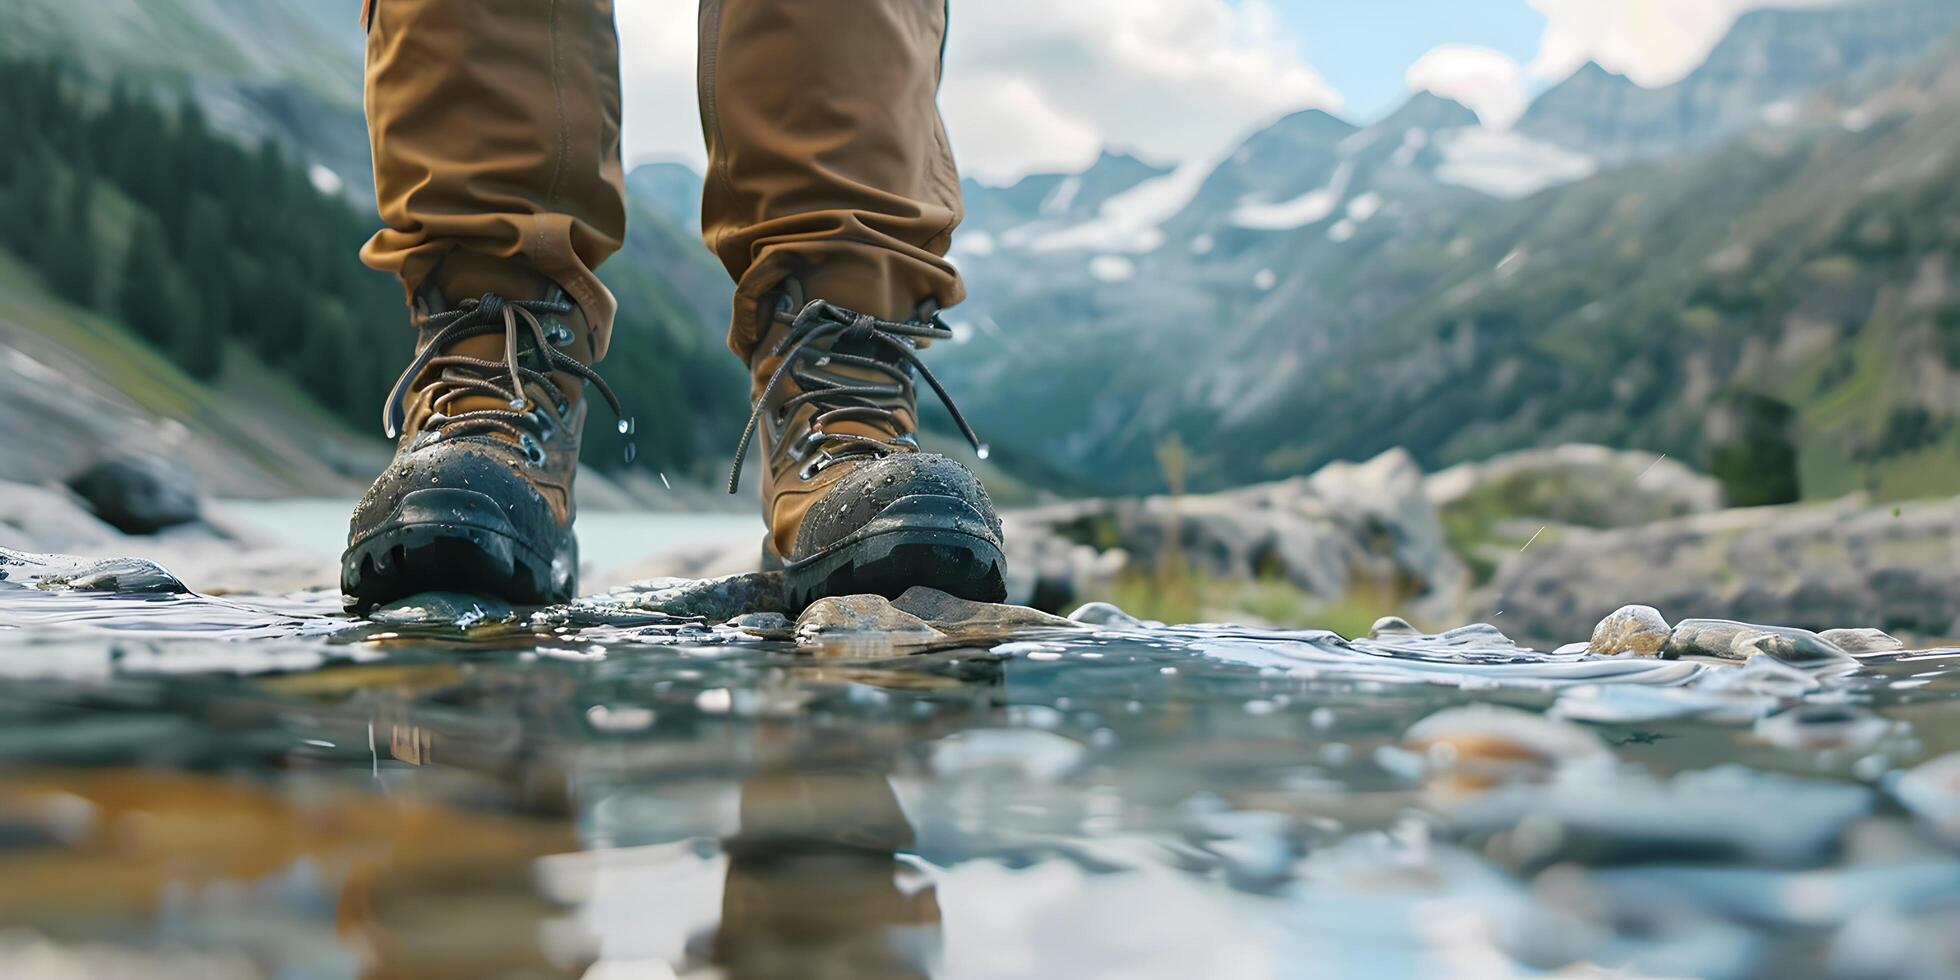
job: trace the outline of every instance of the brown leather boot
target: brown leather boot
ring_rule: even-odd
[[[572,490],[586,410],[583,385],[592,381],[618,416],[619,400],[592,368],[592,335],[584,316],[557,286],[539,276],[454,253],[417,299],[418,353],[398,379],[383,411],[386,432],[399,440],[396,455],[354,511],[342,564],[343,603],[354,613],[418,592],[440,590],[493,595],[521,605],[564,601],[574,595],[578,563]],[[469,292],[487,284],[501,291]]]
[[[763,511],[770,530],[767,550],[782,561],[788,605],[798,609],[823,596],[870,593],[893,597],[918,584],[979,601],[1001,601],[1005,593],[1000,521],[981,483],[959,462],[918,449],[915,374],[926,380],[983,459],[987,451],[915,351],[923,341],[950,338],[952,332],[933,316],[914,321],[881,320],[818,299],[804,303],[792,280],[768,310],[764,340],[751,366],[755,405],[730,474],[729,491],[735,493],[749,442],[759,430],[763,447]]]

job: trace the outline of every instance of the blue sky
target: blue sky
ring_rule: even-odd
[[[1344,3],[1325,0],[1276,0],[1274,5],[1303,45],[1305,58],[1343,95],[1343,115],[1363,124],[1390,112],[1410,94],[1404,79],[1405,70],[1436,45],[1448,43],[1477,45],[1498,50],[1525,64],[1536,54],[1546,18],[1521,0],[1359,0]]]

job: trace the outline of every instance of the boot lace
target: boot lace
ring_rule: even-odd
[[[886,440],[852,433],[825,431],[825,424],[848,420],[881,423],[897,428],[893,399],[914,403],[913,368],[927,382],[971,446],[983,460],[989,453],[948,393],[915,352],[920,339],[950,339],[954,333],[936,315],[925,321],[895,321],[881,319],[816,299],[794,312],[777,310],[774,317],[791,328],[770,352],[781,359],[755,402],[735,453],[726,487],[730,493],[738,492],[741,469],[759,424],[783,378],[792,377],[801,391],[773,409],[781,421],[808,403],[818,408],[799,444],[790,448],[799,459],[816,449],[820,454],[805,468],[806,477],[841,459],[916,451],[916,440],[908,433]],[[889,377],[888,383],[826,373],[816,370],[832,364],[849,365]],[[836,350],[840,344],[877,350],[889,356],[873,356]]]
[[[410,385],[430,367],[440,372],[430,386],[439,389],[430,403],[434,413],[421,431],[430,441],[466,435],[500,433],[518,442],[535,464],[543,459],[538,441],[563,425],[566,393],[550,375],[554,372],[566,372],[593,384],[626,430],[622,405],[606,381],[595,370],[557,349],[571,339],[569,329],[558,323],[547,329],[540,316],[569,314],[574,306],[567,300],[508,300],[489,292],[479,298],[463,300],[455,309],[428,315],[422,326],[436,332],[396,381],[384,405],[383,422],[388,438],[397,438],[405,425]],[[505,335],[503,362],[444,352],[460,341],[501,331]],[[508,404],[508,410],[480,409],[449,415],[445,411],[456,399],[484,395]],[[543,371],[526,362],[532,353],[543,362]],[[529,351],[521,349],[526,338],[530,341]]]

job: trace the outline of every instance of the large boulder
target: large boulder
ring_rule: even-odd
[[[1879,506],[1858,494],[1831,503],[1723,510],[1630,528],[1602,530],[1567,529],[1509,557],[1499,569],[1482,604],[1503,612],[1507,630],[1524,642],[1553,644],[1589,636],[1596,622],[1632,597],[1666,611],[1670,617],[1741,620],[1821,631],[1852,627],[1876,628],[1927,642],[1960,635],[1960,506],[1960,498]]]
[[[1632,526],[1719,509],[1724,504],[1720,482],[1672,458],[1641,450],[1617,450],[1591,444],[1568,444],[1550,448],[1528,449],[1502,454],[1481,462],[1459,464],[1432,474],[1424,480],[1424,494],[1439,511],[1478,504],[1481,498],[1491,498],[1509,514],[1537,518],[1545,522],[1596,528]]]
[[[1410,453],[1396,448],[1363,463],[1334,463],[1310,476],[1212,494],[1079,500],[1006,514],[1010,601],[1056,611],[1071,608],[1085,597],[1107,593],[1109,584],[1124,574],[1150,574],[1173,555],[1212,580],[1283,579],[1317,601],[1337,602],[1363,581],[1374,591],[1402,597],[1419,613],[1445,617],[1464,595],[1468,574],[1448,546],[1438,517],[1424,494],[1422,471]]]
[[[70,488],[90,505],[97,517],[128,534],[147,534],[199,520],[201,511],[198,488],[194,475],[160,457],[144,454],[119,454],[102,458],[67,481]]]

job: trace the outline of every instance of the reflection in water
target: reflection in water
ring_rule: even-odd
[[[665,617],[578,614],[456,625],[348,623],[328,595],[272,599],[46,593],[0,583],[0,975],[109,973],[138,961],[154,974],[265,976],[1233,976],[1493,974],[1614,970],[1646,975],[1940,975],[1960,948],[1958,652],[1893,652],[1830,665],[1664,661],[1528,651],[1487,627],[1353,643],[1325,633],[1214,626],[1074,629],[904,651],[861,645],[818,657],[732,629]]]
[[[741,783],[740,831],[724,843],[728,861],[719,922],[709,948],[712,961],[736,976],[925,976],[939,952],[941,913],[932,884],[897,856],[912,849],[913,833],[883,772],[842,768],[753,777]]]

